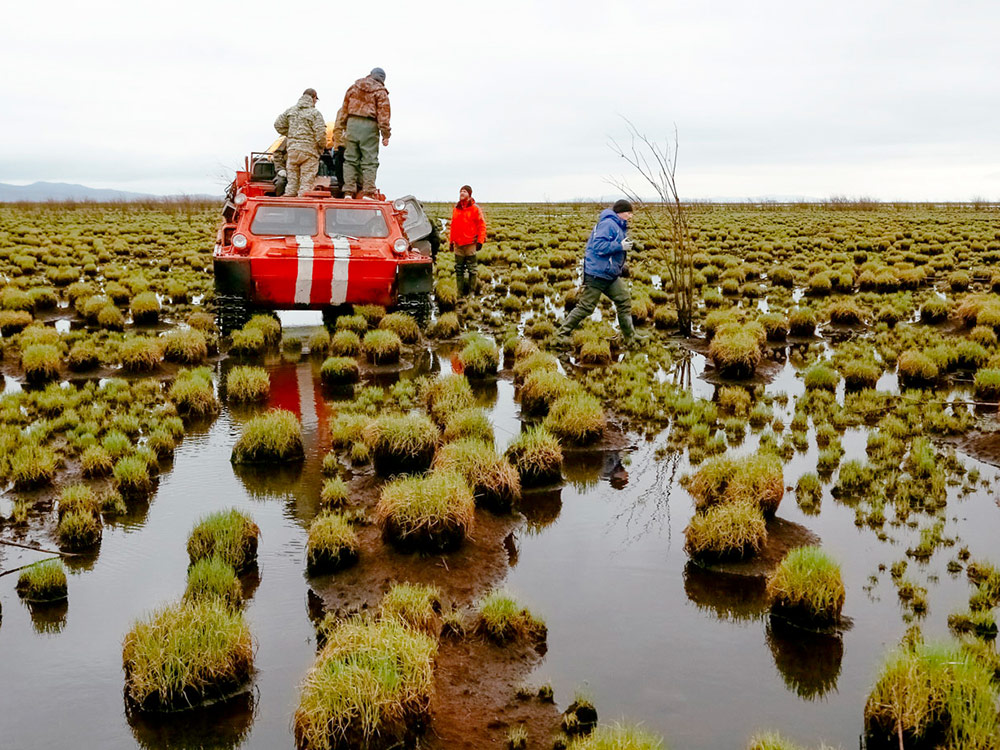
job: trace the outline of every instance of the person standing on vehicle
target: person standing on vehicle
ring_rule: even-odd
[[[566,349],[569,345],[568,335],[593,313],[602,295],[607,295],[615,305],[622,338],[626,346],[632,345],[636,337],[631,316],[630,292],[627,283],[621,278],[627,254],[633,244],[627,236],[628,222],[632,217],[632,207],[629,201],[623,199],[615,202],[612,208],[603,210],[586,244],[583,282],[576,305],[566,317],[556,333],[555,347]]]
[[[330,153],[333,175],[336,179],[337,185],[333,192],[334,197],[340,198],[344,197],[344,155],[346,148],[344,130],[336,124],[341,121],[342,108],[337,113],[335,121],[327,125],[327,147]],[[348,192],[353,195],[354,189]]]
[[[325,151],[327,140],[326,126],[322,115],[315,107],[318,97],[315,89],[307,88],[294,106],[282,113],[275,121],[274,126],[279,134],[286,136],[287,153],[286,160],[287,181],[285,196],[300,196],[312,188],[318,173],[320,156]]]
[[[366,77],[359,79],[346,91],[341,109],[338,115],[337,125],[344,133],[344,183],[349,192],[360,180],[362,196],[376,198],[376,178],[378,165],[379,137],[383,146],[387,146],[390,138],[390,106],[388,92],[384,85],[386,74],[382,68],[376,67]]]
[[[449,228],[449,249],[455,253],[455,274],[459,297],[464,297],[471,292],[475,292],[477,287],[476,267],[477,263],[476,252],[482,248],[486,238],[487,227],[482,210],[472,197],[472,189],[468,184],[460,187],[459,200],[454,207]]]

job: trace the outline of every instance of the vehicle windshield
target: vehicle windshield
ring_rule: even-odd
[[[254,235],[315,235],[317,230],[317,220],[316,209],[312,207],[301,207],[262,205],[257,208],[250,230]]]
[[[377,208],[327,208],[325,212],[326,218],[326,233],[330,236],[340,236],[376,238],[387,238],[390,233],[382,210]]]

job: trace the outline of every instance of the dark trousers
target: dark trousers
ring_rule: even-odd
[[[593,313],[602,295],[607,295],[615,305],[622,337],[628,340],[635,334],[631,316],[631,305],[629,288],[626,282],[620,278],[609,280],[584,274],[583,283],[576,306],[565,318],[557,333],[561,337],[567,336]]]

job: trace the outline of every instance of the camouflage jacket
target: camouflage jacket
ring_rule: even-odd
[[[381,136],[387,140],[390,136],[390,104],[387,90],[381,82],[370,76],[359,79],[347,90],[337,121],[339,128],[344,129],[348,116],[358,116],[376,119]]]
[[[338,112],[335,121],[327,124],[327,147],[333,150],[336,150],[346,146],[346,136],[342,122],[346,122],[346,117],[342,117],[342,107]]]
[[[298,150],[317,155],[327,147],[327,135],[325,123],[322,114],[316,109],[310,96],[303,94],[296,105],[283,112],[275,121],[274,126],[278,133],[287,137],[287,151]]]

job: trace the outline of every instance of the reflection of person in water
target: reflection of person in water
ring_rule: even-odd
[[[609,451],[604,454],[604,466],[601,472],[601,477],[608,479],[610,484],[614,489],[619,490],[624,489],[629,480],[629,476],[628,472],[625,468],[620,455],[618,451]]]

